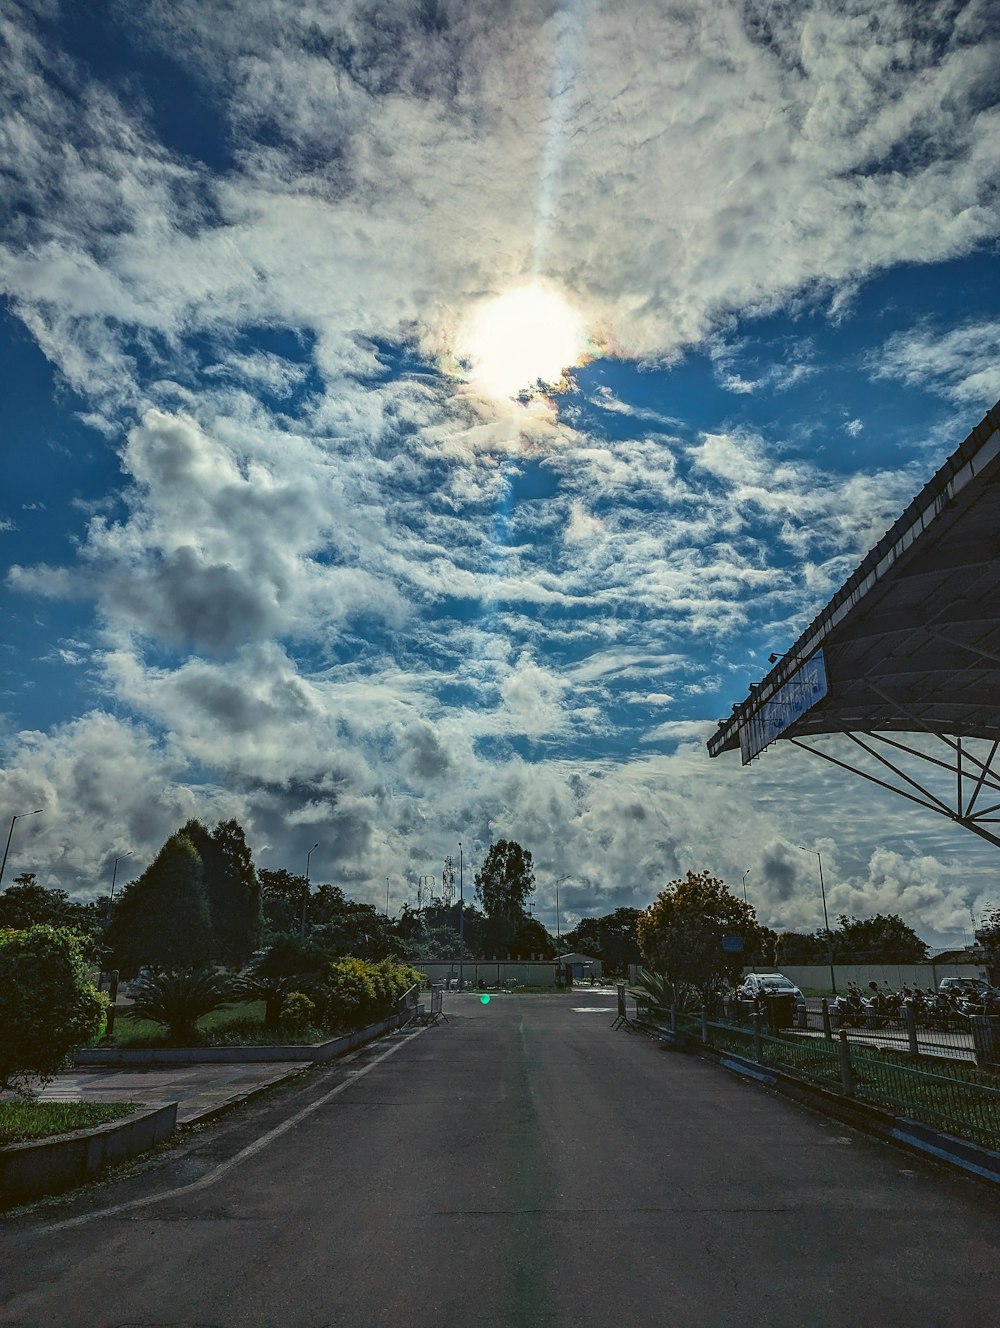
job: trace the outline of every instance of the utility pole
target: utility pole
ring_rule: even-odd
[[[464,985],[464,856],[461,840],[459,844],[460,854],[460,904],[459,927],[460,946],[459,967],[459,991],[463,991]]]

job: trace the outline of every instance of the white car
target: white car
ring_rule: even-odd
[[[805,999],[800,989],[781,973],[754,973],[745,976],[737,991],[737,997],[742,1000],[756,1001],[758,995],[786,995],[795,997],[796,1012],[803,1011],[807,1008]]]

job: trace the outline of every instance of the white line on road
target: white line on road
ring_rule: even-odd
[[[100,1218],[117,1216],[166,1199],[196,1192],[209,1187],[239,1165],[253,1157],[271,1143],[363,1077],[426,1029],[420,1028],[392,1046],[362,1069],[349,1072],[347,1077],[333,1089],[253,1142],[241,1151],[197,1180],[172,1189],[36,1228],[27,1235],[39,1236],[78,1227]]]

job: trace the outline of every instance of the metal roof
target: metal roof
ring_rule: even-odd
[[[720,725],[707,744],[711,757],[742,746],[744,764],[774,739],[834,733],[919,732],[1000,740],[1000,405],[999,401],[926,485],[790,649]]]

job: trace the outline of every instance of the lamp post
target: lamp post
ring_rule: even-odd
[[[821,854],[819,850],[812,850],[802,845],[797,846],[802,850],[816,855],[818,860],[821,891],[824,918],[824,922],[827,944],[832,991],[835,996],[837,991],[834,968],[832,939],[829,926]]]
[[[13,815],[12,818],[2,861],[0,864],[0,885],[1,885],[9,851],[14,825],[17,819],[21,819],[28,816],[39,814],[44,809],[36,809],[28,813],[18,814]]]
[[[319,846],[318,842],[313,844],[307,854],[307,859],[300,929],[300,938],[304,941],[306,933],[307,908],[309,895],[310,867],[311,853]]]
[[[460,857],[460,905],[459,930],[460,936],[459,991],[463,991],[464,985],[464,855],[461,841],[459,841]]]
[[[390,878],[388,875],[386,878],[386,902],[385,915],[388,920],[389,914],[389,900]]]
[[[561,919],[559,893],[559,887],[561,883],[571,878],[570,873],[557,879],[555,883],[556,898],[557,928],[557,949],[561,949]]]
[[[133,855],[133,851],[129,850],[124,855],[116,856],[114,860],[112,880],[109,897],[108,908],[108,916],[110,920],[111,913],[115,891],[116,877],[118,863],[126,857]]]
[[[751,868],[747,868],[743,873],[742,882],[744,896],[745,906],[749,908],[746,883],[747,877],[751,872]],[[755,953],[752,957],[752,971],[756,973],[755,960]]]

